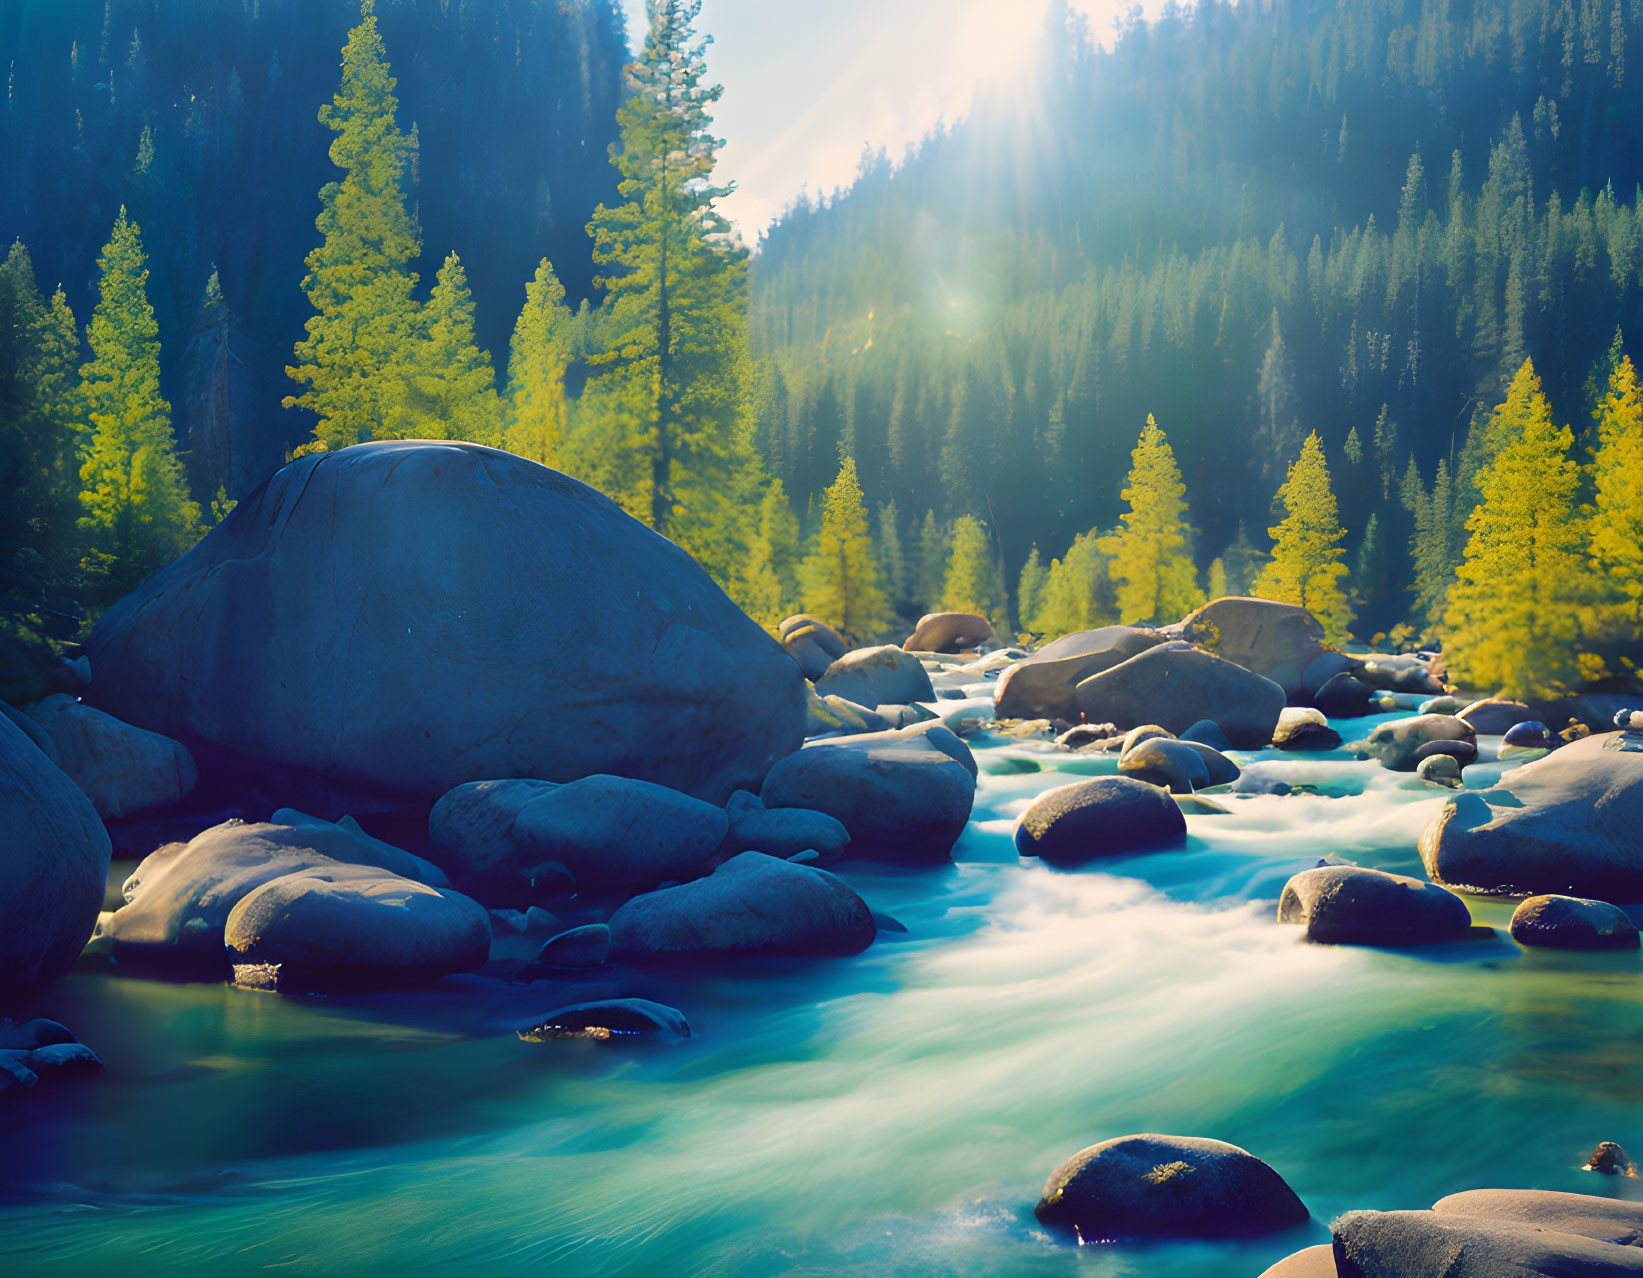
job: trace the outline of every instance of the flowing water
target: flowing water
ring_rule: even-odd
[[[504,1029],[588,993],[540,985],[500,997],[493,982],[458,977],[420,996],[300,1001],[213,985],[140,981],[88,961],[35,1009],[69,1023],[109,1066],[99,1081],[44,1089],[0,1110],[0,1273],[472,1272],[802,1274],[1254,1275],[1289,1251],[1327,1238],[1327,1220],[1348,1207],[1424,1207],[1448,1192],[1482,1186],[1531,1186],[1643,1197],[1636,1186],[1578,1170],[1598,1140],[1643,1143],[1643,986],[1639,956],[1527,954],[1505,937],[1404,952],[1311,945],[1273,919],[1282,882],[1324,855],[1417,874],[1416,836],[1445,793],[1346,756],[1255,756],[1316,793],[1225,798],[1232,814],[1190,818],[1188,848],[1061,873],[1014,855],[1012,820],[1042,789],[1115,765],[986,736],[975,813],[949,868],[899,870],[847,862],[841,872],[873,905],[907,925],[853,960],[732,964],[715,970],[613,975],[597,993],[642,994],[685,1010],[695,1035],[682,1043],[519,1042]],[[1137,1131],[1209,1136],[1242,1145],[1274,1165],[1312,1209],[1312,1225],[1248,1243],[1073,1246],[1040,1230],[1030,1212],[1049,1170],[1083,1145]],[[1511,904],[1473,900],[1474,919],[1504,929]],[[1467,784],[1487,784],[1499,766],[1479,764]],[[1377,719],[1338,725],[1359,736]]]

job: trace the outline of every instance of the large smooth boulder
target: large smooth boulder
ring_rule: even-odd
[[[1109,1140],[1080,1151],[1050,1174],[1034,1213],[1044,1224],[1076,1229],[1086,1239],[1144,1236],[1180,1238],[1208,1238],[1276,1232],[1304,1223],[1310,1217],[1305,1205],[1272,1167],[1239,1147],[1216,1140],[1147,1133]]]
[[[1102,776],[1056,787],[1040,794],[1018,819],[1013,836],[1015,847],[1021,856],[1036,856],[1055,866],[1078,866],[1094,859],[1178,846],[1185,841],[1186,823],[1180,808],[1162,788],[1128,776]]]
[[[1120,774],[1181,794],[1189,794],[1212,783],[1206,760],[1191,743],[1164,737],[1150,737],[1121,752],[1118,766]]]
[[[758,795],[739,790],[725,805],[730,827],[721,850],[731,852],[758,851],[785,858],[806,851],[813,851],[829,859],[843,852],[850,840],[848,831],[839,819],[822,812],[793,808],[767,808]]]
[[[1600,1239],[1542,1224],[1495,1216],[1462,1214],[1456,1210],[1430,1211],[1350,1211],[1331,1224],[1337,1271],[1353,1278],[1411,1278],[1415,1275],[1440,1275],[1444,1278],[1613,1278],[1643,1271],[1643,1248],[1620,1241]]]
[[[1428,874],[1436,881],[1478,892],[1510,895],[1561,894],[1620,903],[1643,902],[1643,749],[1643,735],[1612,733],[1589,736],[1512,770],[1491,789],[1458,794],[1427,824],[1420,837],[1420,852]]]
[[[1181,623],[1179,636],[1280,685],[1290,701],[1300,701],[1307,695],[1303,677],[1309,666],[1327,651],[1323,628],[1305,607],[1250,597],[1226,597],[1212,601],[1187,616]]]
[[[893,703],[931,702],[936,699],[929,675],[917,657],[894,644],[849,651],[834,661],[815,685],[817,695],[823,698],[840,697],[864,708]]]
[[[1130,626],[1110,626],[1064,636],[1043,646],[1032,655],[1008,667],[999,678],[995,711],[998,718],[1051,718],[1073,721],[1079,717],[1075,688],[1082,680],[1119,664],[1164,641],[1156,631]]]
[[[1261,1273],[1258,1278],[1339,1278],[1332,1245],[1324,1244],[1303,1249],[1281,1260]]]
[[[1553,894],[1530,897],[1518,905],[1510,921],[1510,935],[1524,946],[1577,950],[1639,949],[1639,930],[1626,913],[1611,903]]]
[[[1458,712],[1457,717],[1470,725],[1476,733],[1484,735],[1503,735],[1518,724],[1536,720],[1536,713],[1524,702],[1500,699],[1486,699],[1469,704]]]
[[[172,805],[192,792],[198,781],[197,765],[187,748],[170,738],[126,724],[61,692],[28,707],[28,714],[53,741],[55,761],[91,800],[101,818],[114,818]]]
[[[1455,1193],[1438,1200],[1433,1206],[1434,1213],[1530,1225],[1559,1233],[1634,1246],[1643,1245],[1643,1203],[1560,1191],[1485,1188]]]
[[[429,827],[435,850],[455,880],[488,900],[526,899],[543,880],[561,877],[560,867],[579,885],[648,885],[698,872],[719,847],[730,826],[724,810],[678,791],[623,777],[594,775],[564,785],[528,780],[477,782],[458,787],[440,799],[430,814]]]
[[[1424,714],[1387,722],[1374,727],[1367,738],[1351,743],[1351,748],[1378,760],[1383,767],[1395,771],[1414,771],[1419,761],[1421,748],[1434,742],[1459,741],[1475,747],[1476,733],[1470,724],[1454,716],[1435,714]]]
[[[901,730],[816,741],[775,765],[759,793],[767,808],[805,808],[831,815],[845,826],[853,855],[899,861],[945,861],[969,819],[976,786],[975,762],[961,740],[937,723]]]
[[[744,852],[730,859],[705,878],[636,897],[614,912],[609,922],[613,956],[632,961],[668,956],[742,953],[841,956],[857,954],[873,942],[877,930],[869,907],[845,882],[829,872],[755,852]]]
[[[104,614],[87,645],[95,678],[88,698],[130,724],[290,770],[293,785],[307,775],[332,793],[360,790],[434,798],[465,782],[506,776],[565,781],[600,773],[639,777],[720,803],[735,789],[756,786],[774,761],[799,748],[805,717],[804,676],[773,639],[729,600],[687,553],[645,528],[603,495],[563,475],[504,452],[456,442],[392,440],[301,458],[271,476],[191,551]]]
[[[110,940],[116,961],[144,964],[183,974],[219,974],[225,965],[224,930],[229,914],[244,897],[272,880],[305,870],[361,866],[441,888],[447,878],[437,866],[365,834],[350,820],[332,824],[281,811],[284,822],[256,823],[229,821],[205,831],[185,844],[168,844],[144,859],[122,887],[127,903],[104,920],[101,934]]]
[[[998,638],[987,619],[975,614],[952,612],[923,615],[912,635],[901,645],[906,651],[914,652],[957,653],[976,649],[985,645],[998,645]]]
[[[314,866],[275,878],[245,894],[228,914],[222,939],[240,982],[289,992],[402,986],[420,983],[483,965],[489,954],[491,935],[488,915],[478,903],[448,888],[436,888],[371,867],[352,865]],[[257,972],[241,972],[242,967],[263,969]]]
[[[1310,940],[1327,943],[1387,946],[1428,944],[1466,937],[1471,927],[1470,911],[1461,899],[1440,887],[1412,878],[1358,866],[1328,865],[1302,871],[1286,882],[1278,907],[1278,922],[1303,924]]]
[[[778,634],[783,647],[799,666],[806,679],[813,681],[821,677],[831,662],[844,654],[847,646],[833,629],[817,619],[806,614],[799,614],[786,619],[778,626]]]
[[[1146,723],[1155,723],[1178,735],[1200,719],[1210,719],[1219,725],[1234,747],[1252,750],[1268,745],[1285,704],[1285,690],[1273,681],[1192,645],[1178,641],[1158,645],[1078,683],[1075,694],[1078,708],[1087,722],[1110,722],[1123,729]]]
[[[10,720],[0,716],[0,891],[0,1007],[68,970],[92,933],[103,897],[112,848],[108,835],[87,796]]]

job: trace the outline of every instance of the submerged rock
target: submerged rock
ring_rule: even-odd
[[[725,810],[665,787],[623,777],[596,775],[563,785],[529,780],[478,782],[455,788],[435,805],[429,819],[430,837],[456,880],[488,899],[526,898],[560,867],[579,885],[646,885],[698,873],[721,845],[731,825]]]
[[[1153,722],[1176,734],[1203,718],[1213,718],[1236,748],[1258,749],[1268,744],[1285,704],[1284,690],[1276,683],[1205,651],[1178,641],[1153,647],[1116,666],[1080,681],[1075,692],[1078,707],[1088,721],[1111,721],[1123,728]]]
[[[1035,856],[1055,866],[1076,866],[1098,858],[1182,845],[1187,829],[1181,809],[1162,789],[1131,777],[1107,776],[1072,783],[1042,792],[1019,818],[1013,834],[1016,851],[1023,856]]]
[[[110,839],[90,800],[10,719],[0,716],[0,891],[0,1007],[68,970],[92,933],[103,898],[112,848]]]
[[[480,966],[488,956],[491,938],[489,918],[480,904],[448,888],[439,889],[368,866],[334,865],[308,868],[274,878],[244,895],[228,915],[222,938],[240,983],[289,992],[389,987],[421,983]],[[244,966],[258,971],[241,975]]]
[[[1295,605],[1250,597],[1226,597],[1212,601],[1185,618],[1180,626],[1181,637],[1279,685],[1291,701],[1301,700],[1307,694],[1303,674],[1326,653],[1324,629],[1306,609]]]
[[[1074,1229],[1085,1241],[1140,1236],[1207,1238],[1268,1233],[1297,1226],[1310,1217],[1304,1204],[1271,1166],[1241,1148],[1215,1140],[1141,1133],[1106,1141],[1080,1151],[1050,1174],[1034,1213],[1044,1224]]]
[[[1419,849],[1428,874],[1436,881],[1484,893],[1523,895],[1552,893],[1617,902],[1643,902],[1643,842],[1636,834],[1643,826],[1643,743],[1621,732],[1582,739],[1510,771],[1491,789],[1458,794],[1423,829]]]
[[[634,898],[617,910],[610,920],[611,950],[618,959],[636,960],[672,955],[746,953],[840,956],[855,955],[872,943],[877,930],[869,907],[843,880],[826,871],[755,852],[743,852],[701,879]]]
[[[571,1038],[607,1040],[652,1036],[691,1038],[691,1028],[684,1014],[669,1006],[639,998],[626,998],[588,1002],[568,1006],[549,1013],[516,1032],[521,1041],[536,1043]]]
[[[366,867],[439,888],[447,883],[444,873],[435,865],[366,835],[354,822],[324,823],[290,813],[288,824],[227,822],[207,830],[185,844],[169,844],[144,859],[123,886],[126,904],[105,919],[101,933],[111,941],[116,961],[148,962],[181,975],[221,975],[225,967],[224,932],[230,912],[247,894],[276,879],[308,869],[337,870]]]
[[[989,622],[978,614],[943,612],[923,616],[912,634],[901,646],[911,652],[956,653],[973,650],[987,645],[998,646],[998,638]]]
[[[388,440],[300,458],[275,473],[193,549],[105,613],[87,644],[95,677],[88,699],[131,724],[283,768],[289,782],[337,792],[354,788],[434,798],[467,781],[526,776],[565,783],[594,773],[634,776],[720,803],[735,789],[756,786],[770,766],[803,741],[804,677],[775,641],[731,602],[689,555],[623,513],[613,501],[568,477],[498,450],[457,442]]]
[[[1437,886],[1408,877],[1362,867],[1330,865],[1302,871],[1286,882],[1278,907],[1278,922],[1303,924],[1310,940],[1327,943],[1389,946],[1416,945],[1455,940],[1467,935],[1471,926],[1470,914],[1463,900]]]
[[[9,1090],[32,1088],[42,1081],[89,1077],[103,1072],[102,1062],[92,1050],[79,1042],[71,1031],[58,1022],[38,1018],[21,1023],[0,1019],[0,1094]]]
[[[816,694],[822,698],[841,697],[861,707],[873,707],[881,704],[935,701],[935,695],[928,673],[917,657],[895,645],[885,645],[850,651],[832,662],[815,684]]]
[[[1510,935],[1524,946],[1580,950],[1638,949],[1640,944],[1638,928],[1624,911],[1610,903],[1567,896],[1546,894],[1527,898],[1515,910],[1510,923]]]
[[[1081,716],[1075,689],[1082,680],[1117,665],[1164,641],[1156,631],[1132,626],[1111,626],[1067,635],[1043,646],[1030,656],[1006,669],[1000,677],[995,708],[999,718],[1050,718],[1073,722]]]
[[[1471,725],[1454,716],[1430,714],[1407,717],[1381,724],[1372,729],[1368,738],[1354,743],[1349,747],[1378,760],[1382,766],[1394,771],[1413,771],[1417,765],[1420,748],[1437,741],[1461,741],[1475,748],[1475,732]]]
[[[533,962],[548,968],[566,968],[575,969],[600,967],[608,962],[612,946],[611,931],[607,924],[595,923],[571,928],[552,937],[544,943]]]
[[[969,819],[975,791],[975,762],[964,742],[937,723],[902,730],[817,741],[773,767],[759,795],[768,808],[804,808],[831,815],[846,828],[852,854],[872,858],[919,861],[946,860]]]
[[[53,741],[53,758],[90,799],[100,818],[120,817],[174,804],[192,792],[199,778],[194,759],[186,748],[170,738],[128,725],[65,694],[55,694],[31,706],[27,713]]]

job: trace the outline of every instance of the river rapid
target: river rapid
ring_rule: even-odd
[[[1426,1207],[1445,1194],[1486,1185],[1643,1196],[1637,1185],[1578,1170],[1599,1140],[1643,1143],[1643,963],[1638,956],[1523,952],[1504,933],[1513,903],[1470,899],[1475,922],[1497,926],[1496,938],[1406,951],[1312,945],[1274,916],[1286,877],[1326,856],[1418,875],[1417,834],[1448,792],[1347,755],[1232,754],[1306,788],[1287,797],[1225,795],[1230,815],[1190,816],[1187,848],[1059,872],[1014,854],[1012,821],[1040,791],[1117,764],[984,733],[972,740],[982,772],[973,816],[948,868],[900,869],[846,861],[836,868],[874,907],[905,924],[853,960],[731,963],[659,973],[613,972],[594,993],[642,995],[683,1009],[695,1033],[685,1042],[520,1042],[506,1029],[591,992],[544,983],[500,993],[484,978],[450,978],[432,992],[372,998],[295,1000],[222,986],[137,980],[92,957],[29,1010],[65,1021],[108,1065],[99,1081],[41,1089],[0,1112],[0,1273],[446,1273],[1253,1276],[1286,1253],[1328,1238],[1327,1221],[1346,1208]],[[1143,1130],[1230,1140],[1273,1164],[1312,1210],[1312,1224],[1285,1235],[1238,1243],[1074,1246],[1041,1230],[1031,1212],[1047,1174],[1069,1154],[1098,1141]],[[1503,765],[1468,767],[1468,786],[1488,785]],[[1389,716],[1336,723],[1348,741]]]

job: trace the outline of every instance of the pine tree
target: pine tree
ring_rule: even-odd
[[[885,590],[893,608],[904,602],[908,594],[908,564],[899,529],[899,515],[895,502],[891,500],[880,507],[877,522],[880,564]]]
[[[1052,561],[1047,575],[1039,618],[1040,627],[1045,635],[1052,638],[1097,627],[1104,622],[1099,583],[1107,577],[1107,562],[1099,547],[1099,539],[1095,532],[1078,535],[1063,557]]]
[[[1258,371],[1259,428],[1257,437],[1263,475],[1274,474],[1285,458],[1293,454],[1300,438],[1294,378],[1286,346],[1280,329],[1278,313],[1275,307],[1270,319],[1271,339]]]
[[[87,330],[92,359],[81,368],[80,396],[92,432],[80,468],[82,517],[79,525],[90,533],[93,547],[91,564],[105,580],[102,592],[115,599],[188,548],[199,535],[200,509],[188,496],[182,465],[175,452],[169,405],[161,396],[158,326],[146,292],[147,271],[138,228],[122,209],[99,260],[99,299]]]
[[[474,331],[474,307],[465,272],[455,252],[446,257],[421,318],[420,331],[411,348],[392,399],[391,415],[397,431],[407,438],[450,439],[500,447],[502,440],[501,408],[494,385],[495,377],[489,353],[478,349]]]
[[[1580,636],[1580,607],[1588,586],[1585,557],[1590,533],[1577,508],[1579,470],[1569,454],[1573,438],[1568,426],[1556,427],[1530,361],[1525,360],[1513,379],[1504,403],[1495,410],[1488,430],[1500,447],[1475,478],[1482,499],[1466,523],[1470,536],[1456,582],[1451,586],[1445,618],[1449,670],[1465,685],[1520,696],[1549,696],[1573,684],[1582,672],[1576,646]]]
[[[1234,541],[1225,549],[1221,558],[1226,576],[1226,588],[1233,596],[1246,597],[1253,593],[1254,584],[1270,557],[1255,547],[1249,539],[1245,525],[1240,520]]]
[[[1041,629],[1040,619],[1047,580],[1047,570],[1042,564],[1037,543],[1032,546],[1020,573],[1017,592],[1017,611],[1019,628],[1026,633],[1038,633]]]
[[[1211,562],[1208,572],[1207,591],[1207,599],[1211,601],[1228,596],[1228,577],[1223,559],[1218,557]]]
[[[1346,536],[1338,521],[1336,500],[1331,488],[1328,470],[1316,432],[1312,432],[1304,443],[1299,459],[1290,466],[1288,478],[1277,494],[1287,513],[1281,524],[1268,530],[1274,542],[1271,561],[1262,571],[1253,589],[1256,596],[1303,606],[1317,618],[1332,643],[1346,638],[1353,612],[1339,580],[1347,574],[1339,542]]]
[[[314,309],[287,375],[308,389],[284,400],[285,407],[301,407],[316,413],[315,438],[332,450],[368,439],[404,437],[407,433],[393,415],[393,405],[404,397],[400,384],[414,356],[419,318],[413,295],[417,278],[408,266],[421,252],[420,232],[405,203],[401,180],[414,155],[411,142],[396,128],[397,99],[370,0],[362,0],[360,23],[352,29],[343,52],[341,84],[331,103],[320,107],[319,120],[335,133],[328,155],[344,176],[320,190],[321,210],[316,222],[323,242],[307,256],[303,287]]]
[[[546,257],[542,259],[532,281],[526,285],[526,301],[516,323],[510,345],[505,445],[509,451],[543,465],[558,467],[568,427],[565,376],[572,352],[572,327],[576,319],[564,303],[565,292]]]
[[[920,531],[916,588],[917,604],[925,612],[939,611],[941,607],[941,595],[944,588],[950,547],[944,530],[932,510],[928,510]]]
[[[1150,414],[1132,453],[1132,467],[1121,496],[1130,505],[1117,532],[1100,542],[1100,551],[1112,557],[1108,570],[1116,586],[1120,621],[1125,624],[1179,618],[1201,602],[1189,548],[1190,530],[1186,522],[1185,486],[1164,432]]]
[[[781,620],[797,611],[798,524],[780,479],[775,479],[768,485],[761,501],[758,518],[749,544],[748,563],[740,592],[746,599],[744,606],[749,615],[773,632]]]
[[[605,401],[621,408],[602,429],[601,450],[614,454],[613,468],[629,473],[620,493],[630,512],[689,550],[722,582],[743,556],[747,509],[756,496],[749,486],[756,471],[747,342],[747,256],[715,205],[731,188],[713,184],[713,170],[720,141],[711,135],[709,110],[722,88],[705,83],[704,43],[693,31],[701,0],[647,0],[650,28],[638,60],[627,69],[633,90],[618,112],[621,141],[611,156],[622,177],[620,206],[596,208],[589,228],[607,299],[602,348],[589,356],[597,382],[614,383]]]
[[[800,570],[805,610],[829,622],[842,632],[857,639],[870,637],[890,621],[887,603],[880,586],[865,506],[854,460],[846,456],[834,484],[826,490],[822,526]]]
[[[1464,530],[1464,521],[1457,523],[1454,513],[1455,501],[1454,487],[1445,460],[1439,459],[1431,491],[1424,490],[1412,457],[1404,484],[1404,504],[1413,516],[1414,612],[1424,628],[1435,633],[1441,626],[1449,591],[1464,553],[1464,539],[1457,536],[1457,530]]]
[[[1595,491],[1595,513],[1591,525],[1590,558],[1605,596],[1615,601],[1609,608],[1613,622],[1636,629],[1643,616],[1643,397],[1633,363],[1622,354],[1609,377],[1607,391],[1598,407],[1596,429],[1597,441],[1591,467]]]
[[[976,614],[1000,625],[1004,625],[1005,611],[997,584],[997,571],[986,526],[974,516],[964,515],[955,520],[951,551],[942,591],[943,610]]]

